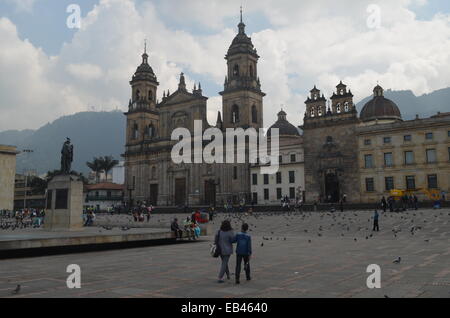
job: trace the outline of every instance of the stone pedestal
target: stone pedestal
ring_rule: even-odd
[[[77,176],[69,175],[60,175],[55,177],[48,183],[47,194],[47,203],[44,229],[52,231],[79,231],[83,229],[83,222],[82,218],[83,208],[83,184]]]

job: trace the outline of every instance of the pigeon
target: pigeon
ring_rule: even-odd
[[[263,241],[261,244],[261,247],[265,246],[264,245]]]
[[[399,258],[393,261],[394,264],[399,264],[401,261],[401,257],[397,257]]]
[[[389,296],[385,295],[384,294],[384,298],[391,298]]]
[[[13,294],[18,294],[19,293],[21,289],[21,285],[20,284],[18,285],[17,286],[13,292]]]

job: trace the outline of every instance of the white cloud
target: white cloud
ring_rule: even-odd
[[[176,89],[180,72],[185,71],[188,87],[192,87],[198,73],[218,85],[222,85],[226,71],[224,56],[236,32],[236,27],[227,27],[226,23],[232,16],[238,23],[239,1],[163,1],[159,4],[145,2],[137,7],[132,0],[101,0],[87,16],[71,41],[63,46],[58,56],[50,57],[27,41],[20,39],[13,23],[6,18],[0,19],[0,73],[9,75],[0,79],[1,110],[6,116],[0,117],[0,130],[11,128],[34,128],[61,115],[89,109],[93,106],[104,109],[125,108],[130,92],[128,82],[140,61],[144,37],[149,40],[150,62],[160,82],[159,99],[168,88],[172,92]],[[276,119],[276,114],[283,103],[291,123],[300,124],[303,117],[305,97],[315,83],[329,97],[340,79],[350,86],[357,101],[370,94],[377,80],[387,89],[412,89],[417,95],[450,85],[450,16],[441,14],[428,21],[419,21],[408,8],[411,4],[424,5],[424,0],[376,1],[381,9],[381,29],[375,30],[367,28],[367,6],[373,1],[289,1],[261,0],[244,3],[244,18],[249,15],[263,15],[274,26],[251,34],[254,43],[260,56],[259,73],[263,90],[268,94],[264,100],[265,125],[270,126]],[[222,98],[216,93],[208,100],[208,118],[211,124],[215,123]],[[207,29],[209,35],[199,35],[182,29],[183,23]],[[176,30],[162,19],[162,13],[171,14],[171,18],[178,21]],[[252,25],[247,25],[247,30],[253,30]]]
[[[16,10],[21,11],[28,11],[28,12],[32,11],[34,3],[37,1],[35,0],[7,0],[5,1],[16,6]]]

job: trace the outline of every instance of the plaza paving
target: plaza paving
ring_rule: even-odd
[[[376,297],[450,297],[450,210],[444,209],[411,211],[400,213],[380,213],[380,232],[371,233],[372,212],[366,211],[355,212],[270,214],[238,215],[219,214],[212,223],[215,230],[224,218],[230,218],[236,230],[244,220],[250,224],[254,254],[251,263],[253,280],[236,286],[232,279],[224,284],[216,284],[219,262],[208,254],[213,236],[203,237],[200,242],[153,246],[149,247],[20,259],[0,260],[0,297],[181,297],[185,298],[208,297]],[[81,268],[82,288],[70,290],[66,286],[66,267],[70,264],[78,264]],[[368,289],[366,284],[368,264],[378,264],[381,268],[381,289]],[[140,222],[139,226],[165,227],[175,215],[154,215],[149,224]],[[98,221],[102,223],[133,224],[127,216],[102,216]],[[11,293],[19,283],[22,291],[17,296]],[[231,257],[230,270],[234,272],[235,257]],[[392,263],[398,256],[402,259],[399,265]],[[0,230],[0,236],[8,233]],[[186,216],[178,215],[179,220]]]

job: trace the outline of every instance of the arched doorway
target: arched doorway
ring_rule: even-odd
[[[339,184],[338,175],[337,177],[336,173],[330,172],[325,175],[325,201],[329,203],[335,203],[339,202],[340,195]]]

